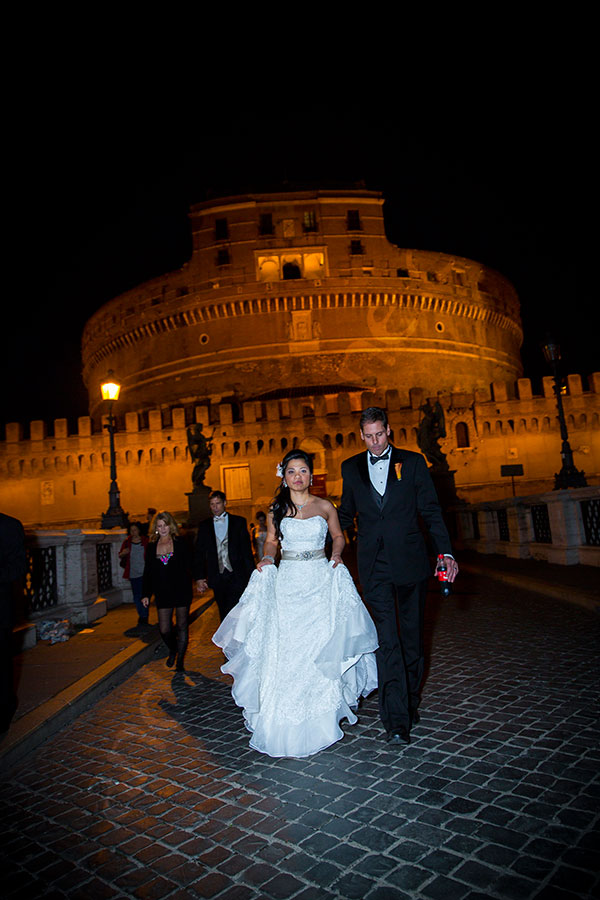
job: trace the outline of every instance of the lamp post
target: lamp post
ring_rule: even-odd
[[[101,391],[103,400],[108,403],[108,424],[103,425],[109,431],[110,449],[110,474],[111,482],[109,492],[109,507],[106,513],[102,514],[101,528],[110,529],[114,527],[127,527],[128,523],[127,515],[120,506],[120,493],[116,479],[116,460],[114,444],[114,435],[116,430],[115,419],[112,412],[113,402],[118,400],[121,386],[114,376],[113,371],[109,370],[107,379],[101,385]]]
[[[562,442],[561,454],[562,464],[561,470],[555,474],[555,482],[554,491],[567,488],[588,487],[584,472],[576,469],[573,459],[573,453],[568,440],[568,433],[564,413],[561,391],[562,380],[559,371],[559,363],[561,359],[560,345],[548,335],[542,347],[545,358],[552,370]]]

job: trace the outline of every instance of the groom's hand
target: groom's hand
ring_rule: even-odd
[[[454,582],[459,571],[458,565],[456,561],[452,556],[444,555],[445,562],[447,567],[448,582]]]

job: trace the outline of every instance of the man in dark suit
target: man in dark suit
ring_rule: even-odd
[[[15,582],[24,577],[27,566],[24,529],[20,521],[12,517],[0,513],[0,734],[8,729],[17,706],[17,699],[14,686],[12,640],[15,612]]]
[[[401,746],[410,742],[410,728],[419,721],[420,688],[424,670],[423,624],[425,601],[430,565],[418,517],[424,520],[436,545],[436,552],[445,555],[449,580],[453,582],[459,569],[451,553],[450,539],[443,520],[437,496],[424,458],[421,454],[392,447],[389,443],[390,430],[386,412],[379,407],[370,407],[361,414],[360,434],[368,450],[342,462],[343,490],[339,516],[341,528],[349,528],[358,517],[358,564],[360,581],[378,632],[379,648],[376,652],[378,670],[380,715],[390,743]]]
[[[209,496],[209,504],[212,516],[200,523],[195,544],[194,561],[194,577],[198,591],[203,594],[209,587],[213,590],[222,620],[237,603],[247,584],[254,567],[254,561],[246,519],[226,512],[226,495],[220,491],[212,491]]]

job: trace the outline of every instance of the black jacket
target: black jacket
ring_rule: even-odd
[[[234,575],[247,582],[255,566],[246,519],[242,517],[228,513],[228,552]],[[194,580],[206,579],[210,587],[219,573],[217,546],[214,528],[213,518],[211,517],[199,523],[194,553]]]
[[[149,597],[155,595],[157,603],[173,598],[173,606],[190,604],[193,597],[192,568],[191,551],[186,539],[182,537],[173,537],[173,556],[167,565],[168,577],[168,590],[162,590],[160,576],[164,574],[163,570],[158,568],[164,566],[156,556],[157,542],[149,542],[146,548],[144,573],[143,578],[143,597]]]
[[[424,538],[419,526],[418,515],[422,517],[436,546],[436,553],[451,553],[451,545],[435,489],[424,458],[421,454],[392,447],[386,489],[382,499],[371,483],[368,470],[368,451],[363,452],[342,463],[343,491],[339,514],[342,529],[351,526],[356,516],[358,520],[358,565],[361,584],[368,590],[374,560],[380,551],[389,564],[394,584],[412,584],[429,577],[431,570]]]

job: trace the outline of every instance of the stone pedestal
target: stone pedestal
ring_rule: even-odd
[[[195,488],[194,491],[187,493],[189,511],[188,522],[189,526],[195,527],[203,520],[210,516],[210,510],[208,497],[212,490],[211,486],[202,485]]]
[[[457,496],[455,482],[454,478],[455,474],[455,470],[439,471],[432,467],[429,471],[435,488],[442,511],[443,517],[451,537],[454,541],[457,535],[457,527],[454,509],[461,503]]]

